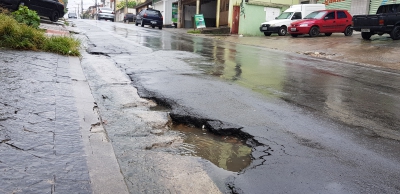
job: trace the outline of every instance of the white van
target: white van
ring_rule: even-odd
[[[287,27],[294,21],[292,20],[297,20],[302,19],[310,13],[314,11],[323,10],[325,10],[325,4],[300,4],[298,5],[293,5],[289,8],[283,12],[277,17],[274,20],[262,23],[260,27],[260,31],[264,33],[265,36],[269,36],[273,33],[278,33],[279,36],[285,36],[287,33]]]

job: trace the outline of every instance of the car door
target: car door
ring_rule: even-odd
[[[56,1],[54,0],[38,0],[38,2],[41,2],[40,6],[42,7],[43,13],[44,15],[49,16],[51,15],[54,10],[58,10],[57,9]],[[60,12],[59,14],[61,14]]]
[[[337,11],[336,28],[336,32],[344,32],[346,28],[350,23],[351,25],[351,19],[345,11]]]
[[[41,16],[45,15],[45,11],[43,7],[41,6],[43,2],[42,1],[44,0],[26,0],[28,1],[24,1],[26,6],[30,9],[36,11],[38,15],[43,15]]]
[[[320,28],[320,32],[323,33],[330,33],[335,31],[336,27],[336,15],[335,11],[329,11],[322,19],[322,23]]]

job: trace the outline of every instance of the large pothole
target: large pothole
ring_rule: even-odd
[[[159,134],[170,135],[178,137],[160,144],[160,143],[147,147],[147,149],[162,151],[185,156],[191,156],[200,157],[211,162],[217,166],[226,170],[234,172],[238,172],[249,166],[252,161],[252,145],[247,142],[247,140],[251,140],[252,137],[248,134],[241,131],[242,127],[237,125],[216,120],[204,119],[191,116],[175,114],[170,112],[171,108],[169,104],[164,100],[153,98],[151,100],[155,101],[157,105],[150,108],[150,110],[155,111],[168,112],[171,123],[169,126],[170,130],[169,132]]]
[[[211,162],[217,166],[224,169],[229,171],[238,172],[250,165],[251,161],[251,148],[245,144],[245,141],[233,136],[223,136],[215,135],[204,129],[196,128],[181,124],[174,124],[171,126],[171,130],[178,132],[183,139],[183,143],[180,144],[178,153],[182,155],[195,156],[201,157]]]

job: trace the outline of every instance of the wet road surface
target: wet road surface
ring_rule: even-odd
[[[150,188],[160,191],[169,191],[157,187],[153,179],[162,181],[166,179],[151,177],[161,175],[156,173],[148,176],[151,181],[139,186],[132,177],[147,170],[133,171],[129,167],[134,168],[145,164],[139,159],[130,158],[126,147],[137,147],[136,150],[128,149],[136,157],[150,156],[147,160],[158,170],[162,166],[157,155],[162,155],[165,163],[170,164],[174,162],[168,154],[143,149],[143,144],[148,144],[148,139],[144,138],[139,142],[138,137],[152,137],[150,129],[146,131],[148,124],[144,124],[143,129],[137,130],[126,127],[132,121],[117,121],[123,119],[130,120],[128,112],[121,112],[121,107],[130,107],[129,103],[123,106],[114,104],[122,98],[130,99],[129,92],[122,95],[110,88],[133,84],[142,97],[154,99],[171,107],[170,117],[175,121],[205,124],[220,121],[223,126],[232,126],[253,137],[252,164],[237,175],[221,172],[208,175],[221,192],[229,191],[240,193],[263,193],[267,191],[273,193],[348,193],[383,192],[392,193],[399,192],[400,165],[399,160],[399,75],[398,71],[308,57],[303,55],[217,40],[181,35],[158,30],[117,23],[80,20],[76,23],[89,40],[88,51],[99,56],[84,55],[82,62],[87,65],[87,75],[93,79],[92,90],[97,94],[100,107],[105,115],[111,121],[108,131],[115,147],[117,156],[126,179],[131,181],[130,192],[145,191]],[[119,68],[123,74],[128,74],[133,82],[113,83],[115,73],[102,68],[102,63]],[[175,139],[175,136],[168,137],[156,136],[162,139]],[[124,128],[125,135],[120,134],[119,126]],[[132,107],[139,107],[136,102],[131,102]],[[222,183],[228,183],[229,189],[224,188]],[[107,87],[102,81],[108,82],[112,86]],[[205,169],[213,168],[212,165],[206,165]],[[300,39],[300,45],[307,39]],[[149,119],[142,115],[141,120]],[[152,145],[170,145],[156,143]],[[191,168],[185,168],[189,173]]]

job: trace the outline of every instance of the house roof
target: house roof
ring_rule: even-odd
[[[141,8],[145,6],[150,5],[152,4],[153,0],[146,0],[145,2],[138,5],[133,8],[136,9]]]

